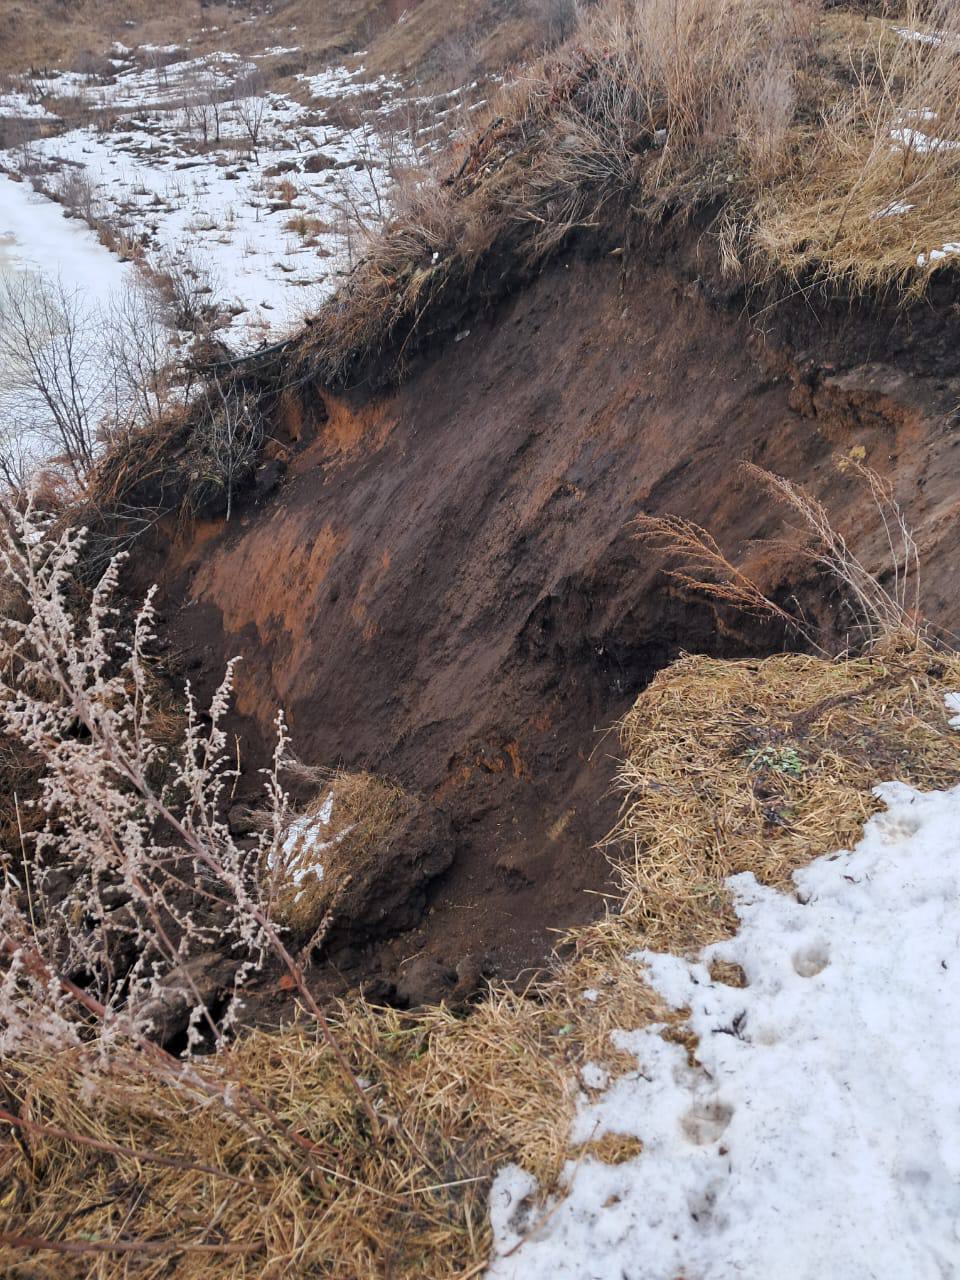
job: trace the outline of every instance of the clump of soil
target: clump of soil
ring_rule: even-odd
[[[368,773],[335,773],[322,788],[314,801],[290,824],[283,845],[276,916],[296,945],[316,958],[329,955],[338,965],[351,964],[354,939],[369,940],[416,925],[423,914],[427,887],[450,866],[453,858],[453,841],[443,815],[435,807]]]

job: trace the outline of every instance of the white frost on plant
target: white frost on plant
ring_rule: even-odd
[[[940,1280],[960,1275],[960,788],[926,793],[894,782],[875,789],[887,810],[869,820],[856,850],[824,857],[795,875],[796,896],[762,887],[750,873],[729,881],[741,927],[736,937],[706,949],[696,963],[650,952],[638,953],[651,983],[670,1005],[690,1007],[689,1025],[699,1038],[698,1067],[690,1068],[683,1047],[662,1039],[656,1027],[613,1034],[616,1045],[636,1057],[636,1069],[616,1079],[597,1101],[583,1095],[569,1140],[575,1145],[613,1132],[638,1138],[644,1151],[632,1160],[611,1166],[586,1156],[565,1166],[565,1196],[529,1214],[535,1185],[514,1166],[500,1171],[492,1187],[490,1209],[496,1249],[489,1280],[673,1280],[795,1280],[893,1278]],[[711,980],[708,965],[713,958],[741,965],[748,983],[742,990]],[[948,697],[948,710],[960,712],[960,693]]]
[[[946,695],[944,700],[947,711],[953,714],[948,722],[949,726],[956,729],[960,729],[960,692],[954,692]]]

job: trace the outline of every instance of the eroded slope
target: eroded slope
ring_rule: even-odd
[[[604,735],[654,673],[682,650],[731,655],[774,651],[792,642],[776,629],[681,594],[634,536],[630,521],[641,511],[686,515],[711,529],[726,549],[783,532],[783,514],[737,472],[747,458],[810,486],[871,562],[883,563],[868,496],[833,460],[850,449],[896,479],[897,493],[925,544],[927,610],[943,626],[957,623],[952,581],[956,381],[946,375],[951,329],[934,298],[915,318],[782,308],[757,320],[758,305],[720,296],[698,260],[698,241],[687,237],[666,264],[641,251],[570,256],[420,363],[399,390],[334,395],[315,385],[285,395],[255,491],[230,525],[209,522],[177,541],[162,567],[171,628],[188,673],[212,683],[230,655],[239,654],[237,702],[245,775],[239,796],[253,802],[275,711],[283,706],[302,759],[394,776],[449,822],[454,860],[442,875],[428,849],[411,899],[428,907],[419,928],[390,942],[391,919],[361,922],[353,943],[332,957],[349,981],[364,976],[378,995],[405,1000],[469,991],[480,971],[513,975],[544,957],[554,931],[601,909],[606,864],[594,846],[612,824],[613,745]],[[748,567],[778,599],[799,595],[807,615],[839,639],[844,617],[808,562],[751,550]]]

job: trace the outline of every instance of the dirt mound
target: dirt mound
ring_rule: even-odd
[[[656,672],[684,650],[728,657],[774,653],[790,643],[779,630],[679,593],[629,527],[637,512],[678,513],[708,526],[728,550],[782,532],[783,513],[737,474],[744,457],[808,485],[854,536],[870,525],[870,497],[831,458],[851,450],[891,478],[924,547],[926,610],[946,627],[959,622],[951,568],[956,539],[955,416],[960,381],[948,374],[951,314],[934,298],[913,318],[785,306],[758,325],[738,298],[724,298],[705,270],[692,233],[664,262],[645,252],[561,258],[530,286],[423,359],[397,391],[333,395],[316,386],[290,392],[279,411],[266,464],[272,477],[229,524],[207,523],[164,549],[159,561],[167,619],[182,666],[205,695],[229,656],[239,653],[236,730],[243,740],[242,799],[254,800],[277,706],[286,708],[297,752],[309,763],[369,770],[428,798],[454,833],[453,863],[429,885],[420,925],[386,943],[358,928],[337,957],[343,981],[366,980],[380,997],[393,998],[410,962],[513,976],[544,958],[556,930],[602,911],[607,865],[594,846],[613,825],[615,744],[606,734]],[[770,595],[800,600],[810,622],[842,630],[842,616],[809,567],[754,550],[748,566]],[[882,564],[883,543],[857,543],[867,561]],[[939,339],[914,356],[926,329]]]

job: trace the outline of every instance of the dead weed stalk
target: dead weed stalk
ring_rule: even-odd
[[[856,458],[842,457],[837,462],[839,469],[852,472],[866,486],[890,561],[877,572],[868,568],[833,523],[823,504],[797,483],[746,461],[742,471],[800,516],[810,543],[796,544],[778,540],[770,545],[786,554],[802,554],[829,574],[843,588],[854,621],[853,630],[857,650],[868,650],[882,644],[896,648],[916,646],[931,638],[932,630],[921,614],[919,553],[916,540],[893,493],[892,484]],[[682,517],[641,514],[634,523],[640,541],[681,561],[667,575],[685,587],[742,612],[780,622],[812,650],[826,657],[825,645],[805,619],[771,600],[750,577],[734,565],[706,529]],[[892,579],[890,587],[884,586],[884,578]]]

